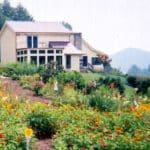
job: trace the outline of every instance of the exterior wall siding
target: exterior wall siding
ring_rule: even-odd
[[[21,33],[17,35],[16,39],[17,45],[17,49],[26,48],[27,48],[27,37],[28,35],[33,36],[38,36],[38,47],[41,48],[48,48],[49,41],[69,41],[69,35],[67,34],[58,34],[60,35],[56,34],[44,34],[46,35],[42,34],[32,34],[34,33],[30,34],[24,34],[22,33],[21,35]]]
[[[84,56],[88,56],[88,63],[92,64],[92,57],[97,57],[97,54],[89,49],[88,45],[87,47],[86,45],[83,41],[82,44],[82,52],[86,55]]]
[[[16,44],[15,37],[15,33],[12,31],[6,26],[6,27],[3,32],[1,38],[0,42],[2,43],[0,43],[1,47],[1,63],[4,64],[16,62],[16,46],[15,48]]]
[[[78,55],[71,55],[71,70],[81,71],[80,70],[80,56]]]

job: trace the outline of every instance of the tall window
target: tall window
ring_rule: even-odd
[[[62,65],[62,56],[56,56],[56,60],[58,65]]]
[[[33,36],[33,48],[37,48],[38,46],[38,40],[37,36]]]
[[[71,68],[71,55],[66,55],[66,68],[69,69]]]
[[[32,48],[32,36],[27,36],[27,48]]]
[[[88,60],[87,56],[83,56],[83,66],[86,67],[88,63],[88,61],[86,60]]]

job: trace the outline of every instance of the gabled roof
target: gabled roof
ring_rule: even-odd
[[[7,25],[15,32],[29,32],[34,33],[32,32],[43,33],[41,32],[46,33],[71,33],[71,31],[67,29],[63,26],[61,22],[42,22],[26,21],[6,21],[5,25]]]
[[[80,50],[75,47],[72,43],[68,43],[66,47],[65,47],[63,52],[65,53],[63,54],[68,54],[79,55],[83,55],[84,53]]]

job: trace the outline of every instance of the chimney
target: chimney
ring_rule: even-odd
[[[82,46],[82,34],[80,33],[73,33],[70,37],[70,41],[77,49],[81,50]]]

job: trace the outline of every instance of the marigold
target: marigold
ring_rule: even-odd
[[[33,135],[33,130],[30,128],[26,128],[24,132],[26,137],[29,138]]]

